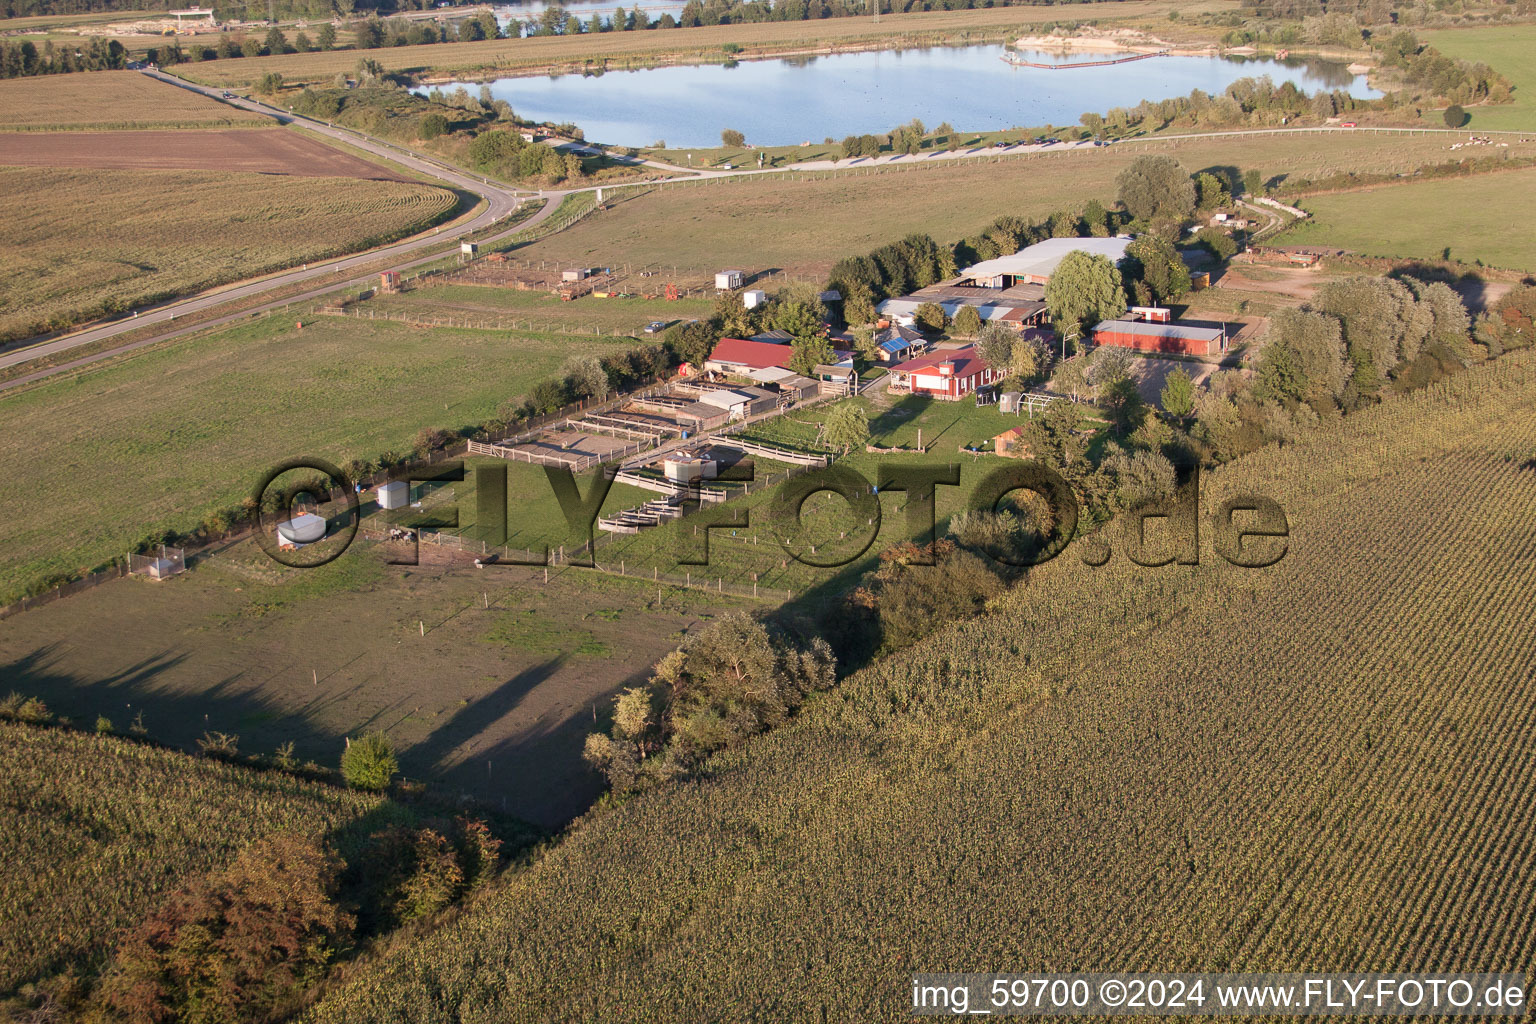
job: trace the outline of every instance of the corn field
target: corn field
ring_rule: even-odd
[[[1202,506],[1208,514],[1233,495],[1266,494],[1287,512],[1288,555],[1269,569],[1241,569],[1216,557],[1204,518],[1200,565],[1143,569],[1118,550],[1103,569],[1086,566],[1075,547],[997,600],[990,611],[853,675],[786,725],[712,761],[703,779],[669,786],[588,817],[545,855],[444,929],[364,963],[304,1019],[316,1022],[786,1020],[908,1020],[911,971],[1102,970],[1531,970],[1536,942],[1536,358],[1524,352],[1352,417],[1326,436],[1264,451],[1205,476]]]
[[[222,865],[248,843],[282,828],[320,837],[379,810],[387,802],[380,796],[344,791],[277,772],[261,772],[108,736],[0,722],[0,844],[6,870],[0,874],[0,916],[7,922],[0,936],[0,993],[74,963],[90,963],[110,949],[121,929],[139,922],[161,896],[193,875]]]

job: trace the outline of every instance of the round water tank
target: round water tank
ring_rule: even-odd
[[[317,542],[325,536],[327,525],[322,517],[309,513],[304,513],[278,525],[277,532],[281,541],[295,546]]]

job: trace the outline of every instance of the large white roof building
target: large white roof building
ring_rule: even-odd
[[[1080,250],[1104,256],[1114,264],[1123,259],[1131,238],[1121,237],[1087,238],[1064,237],[1048,239],[1025,248],[1014,254],[984,261],[966,269],[960,279],[983,287],[1004,288],[1023,283],[1045,284],[1061,261],[1071,252]]]

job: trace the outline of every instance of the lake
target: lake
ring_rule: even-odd
[[[697,65],[553,76],[505,78],[488,83],[495,98],[508,101],[519,116],[536,122],[575,123],[592,142],[640,147],[663,139],[672,148],[718,146],[722,129],[737,129],[756,145],[789,145],[852,134],[881,133],[917,117],[931,128],[946,120],[963,132],[1077,123],[1081,113],[1184,95],[1197,88],[1217,95],[1238,78],[1268,75],[1277,83],[1288,79],[1305,91],[1342,88],[1361,98],[1381,95],[1340,64],[1314,61],[1204,57],[1159,57],[1104,67],[1056,70],[1013,66],[1003,61],[1001,44],[742,61],[733,65]],[[1104,54],[1066,57],[1026,53],[1023,59],[1055,63],[1106,59]],[[475,94],[479,83],[463,83]]]

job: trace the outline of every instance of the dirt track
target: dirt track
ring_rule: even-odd
[[[319,177],[346,177],[381,180],[411,180],[386,167],[358,158],[285,128],[184,131],[173,130],[51,133],[0,133],[0,163],[17,166],[49,166],[124,169],[172,169],[232,171]]]

